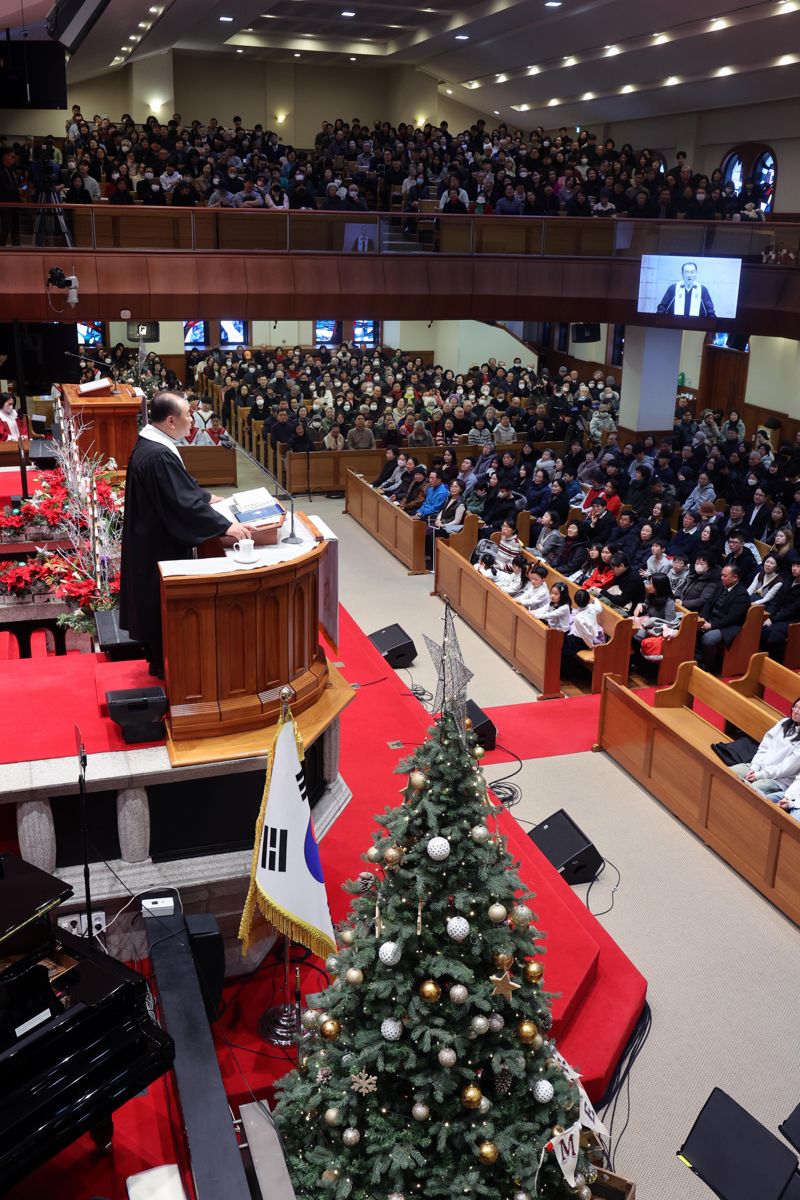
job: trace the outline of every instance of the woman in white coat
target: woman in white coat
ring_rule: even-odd
[[[748,763],[734,765],[732,769],[738,776],[764,795],[775,800],[784,795],[800,773],[800,697],[793,702],[790,715],[767,730],[752,760]]]

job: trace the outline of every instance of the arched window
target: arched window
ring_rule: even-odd
[[[724,183],[733,182],[737,195],[741,195],[746,183],[752,182],[755,186],[755,196],[764,212],[769,213],[773,211],[777,176],[777,161],[774,153],[770,147],[762,143],[744,143],[731,149],[722,161],[721,168]]]

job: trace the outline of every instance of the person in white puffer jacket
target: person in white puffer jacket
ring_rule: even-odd
[[[775,800],[784,795],[800,773],[800,697],[793,702],[790,715],[767,730],[753,758],[749,763],[737,764],[732,768],[735,774],[764,795]]]

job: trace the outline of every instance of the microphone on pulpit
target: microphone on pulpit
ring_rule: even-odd
[[[281,543],[293,545],[302,543],[302,539],[295,534],[295,505],[293,496],[268,469],[264,467],[259,463],[260,468],[284,495],[288,498],[290,505],[290,530],[289,534],[281,539]]]
[[[88,365],[90,363],[95,367],[99,366],[94,361],[81,354],[75,354],[74,352],[64,351],[65,356],[74,358],[83,363]],[[116,385],[116,381],[111,373],[109,373],[108,377],[111,383],[111,395],[117,395],[121,394]]]

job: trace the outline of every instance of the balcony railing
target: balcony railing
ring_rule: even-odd
[[[1,230],[22,248],[73,247],[86,250],[213,251],[317,254],[507,256],[537,257],[640,258],[643,254],[708,255],[739,258],[758,265],[769,261],[770,253],[779,256],[774,265],[797,268],[800,249],[800,225],[792,223],[705,222],[521,216],[378,213],[354,213],[127,206],[98,205],[0,205]]]

